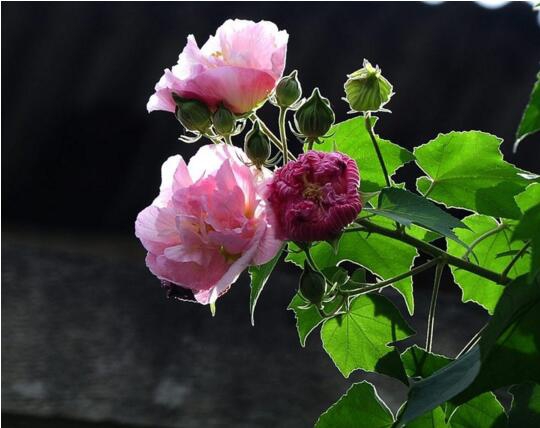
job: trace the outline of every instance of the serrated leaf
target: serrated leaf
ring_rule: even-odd
[[[532,245],[532,253],[530,257],[531,263],[529,275],[529,281],[533,282],[533,279],[537,277],[540,272],[540,203],[526,210],[522,218],[515,228],[512,237],[512,241],[518,240],[531,241]],[[523,256],[516,264],[527,258],[529,256]]]
[[[519,218],[520,213],[513,196],[520,193],[530,181],[525,176],[534,177],[504,161],[499,148],[502,140],[493,135],[478,131],[468,131],[466,132],[451,132],[447,134],[441,134],[433,140],[415,149],[414,154],[418,165],[428,176],[417,179],[417,187],[419,192],[438,202],[442,203],[449,207],[465,208],[483,214],[507,218]]]
[[[357,162],[361,177],[361,183],[360,187],[362,192],[374,192],[386,186],[385,180],[372,142],[366,129],[363,117],[357,117],[337,124],[332,127],[328,133],[329,137],[321,139],[323,143],[317,146],[317,150],[329,152],[334,151],[334,144],[337,148],[337,151],[347,154]],[[413,154],[401,147],[377,136],[377,140],[389,174],[391,175],[401,166],[407,162],[414,160]],[[378,119],[375,117],[371,117],[371,123],[374,127]]]
[[[453,360],[451,358],[441,355],[429,353],[415,344],[407,349],[400,355],[406,372],[409,377],[416,378],[414,377],[425,378],[431,376],[436,371],[445,366]]]
[[[532,183],[520,194],[516,195],[515,199],[520,210],[523,213],[537,204],[540,203],[540,183]]]
[[[375,234],[370,235],[365,232],[356,232],[352,233],[344,233],[340,241],[338,254],[334,253],[333,249],[325,241],[312,246],[311,253],[319,269],[335,266],[345,261],[349,261],[362,266],[384,279],[388,279],[410,270],[417,253],[413,247],[399,241]],[[397,282],[392,285],[404,298],[410,314],[414,313],[414,303],[412,283],[412,279],[409,277]],[[296,251],[300,249],[293,244],[289,244],[289,253],[286,260],[302,267],[305,259],[305,253]]]
[[[385,297],[378,295],[362,295],[352,301],[347,312],[325,321],[320,332],[324,349],[328,353],[343,376],[348,377],[353,371],[360,369],[367,371],[384,373],[407,382],[403,368],[395,351],[389,344],[407,338],[414,332],[401,315],[395,306]]]
[[[450,428],[445,419],[445,414],[441,407],[437,407],[430,412],[424,414],[413,421],[409,422],[406,426],[406,428]]]
[[[516,134],[516,140],[514,144],[514,151],[516,151],[521,141],[526,137],[540,130],[540,73],[538,73],[536,83],[535,83],[528,103],[525,109]]]
[[[469,246],[474,245],[472,252],[469,256],[469,261],[501,274],[507,266],[510,260],[503,258],[498,258],[496,254],[520,249],[524,244],[517,242],[511,243],[511,233],[505,224],[499,224],[494,218],[476,214],[464,218],[463,222],[470,228],[455,230],[458,237]],[[504,290],[503,286],[478,276],[471,272],[451,266],[451,271],[455,281],[462,291],[462,302],[472,301],[480,305],[492,314],[498,301]],[[509,278],[514,278],[528,271],[531,256],[525,255],[517,261],[509,273]],[[452,241],[447,240],[447,250],[450,254],[460,258],[468,253],[466,249]],[[477,240],[484,235],[494,233],[480,241]]]
[[[528,284],[524,275],[507,285],[492,318],[482,335],[479,344],[429,377],[413,384],[409,391],[407,404],[399,417],[399,427],[449,400],[455,405],[460,405],[483,393],[501,387],[529,380],[538,381],[540,377],[540,328],[540,283]]]
[[[511,408],[509,412],[509,419],[508,428],[521,428],[529,426],[534,427],[540,427],[540,385],[532,382],[526,382],[519,385],[512,386],[509,390],[513,397]]]
[[[256,266],[249,267],[249,272],[251,281],[250,286],[251,286],[250,297],[250,312],[252,325],[254,325],[254,313],[256,304],[261,293],[270,275],[274,269],[281,256],[284,247],[282,247],[274,257],[274,258],[265,264]]]
[[[379,397],[373,385],[365,381],[354,384],[342,397],[321,415],[314,428],[390,428],[394,421],[392,413],[386,405]]]
[[[477,346],[470,351],[458,359],[453,361],[434,373],[434,374],[418,382],[413,384],[409,391],[408,399],[403,411],[398,418],[400,422],[399,427],[403,427],[423,414],[436,408],[458,394],[470,385],[480,371],[480,348]]]
[[[315,306],[311,305],[306,308],[306,303],[297,293],[293,298],[288,307],[288,309],[294,311],[296,319],[296,324],[301,346],[305,347],[306,340],[309,335],[323,320],[323,318],[318,310]]]
[[[373,209],[369,208],[365,208],[366,211],[378,214],[392,219],[403,225],[408,226],[414,224],[442,235],[454,240],[462,245],[466,246],[456,235],[452,229],[455,228],[468,228],[461,221],[446,212],[425,198],[403,189],[393,188],[386,188],[381,191],[377,208]]]
[[[522,275],[506,286],[505,290],[487,327],[484,331],[479,344],[481,352],[482,364],[481,372],[469,387],[453,400],[457,405],[467,401],[481,393],[502,387],[530,380],[540,382],[540,331],[540,286],[539,282],[527,283],[526,275]]]
[[[453,413],[449,420],[449,426],[452,428],[507,428],[507,418],[503,407],[492,392],[487,392],[476,397],[464,404],[458,407]]]

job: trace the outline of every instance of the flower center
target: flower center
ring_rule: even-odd
[[[321,200],[323,195],[322,196],[321,186],[318,186],[320,185],[314,183],[310,183],[307,179],[305,175],[302,176],[302,177],[304,184],[304,189],[302,193],[304,197],[304,198],[319,201]]]

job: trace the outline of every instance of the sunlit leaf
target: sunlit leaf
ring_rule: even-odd
[[[452,229],[455,228],[468,228],[462,222],[437,206],[425,198],[403,189],[393,188],[386,188],[381,191],[377,208],[365,208],[366,211],[378,214],[392,219],[403,225],[408,226],[415,224],[426,229],[430,230],[454,240],[463,245]]]
[[[390,375],[406,382],[405,374],[399,356],[389,344],[407,338],[414,332],[401,315],[395,306],[385,297],[378,295],[362,295],[352,301],[349,309],[345,314],[339,315],[324,322],[321,331],[323,346],[343,375],[347,378],[354,370],[374,371]]]
[[[464,208],[483,214],[507,218],[519,218],[520,212],[513,197],[521,192],[534,176],[519,169],[503,160],[499,147],[502,140],[490,134],[478,131],[452,132],[446,134],[441,134],[433,140],[415,149],[414,154],[418,165],[428,176],[418,178],[417,189],[423,194],[450,207]]]
[[[511,233],[506,224],[501,224],[491,217],[476,214],[464,218],[463,221],[470,229],[455,229],[459,238],[469,246],[473,246],[472,251],[468,257],[470,262],[501,274],[509,263],[509,259],[497,257],[498,254],[510,251],[518,250],[524,245],[520,242],[511,242]],[[473,301],[486,309],[489,313],[493,312],[498,301],[504,290],[503,286],[483,278],[471,272],[451,266],[451,271],[455,281],[461,289],[463,302]],[[525,255],[514,264],[509,273],[509,278],[514,278],[528,271],[530,263],[530,255]],[[467,254],[467,250],[453,241],[447,240],[447,247],[449,253],[460,258]]]
[[[360,188],[362,192],[374,192],[386,186],[385,180],[372,142],[366,129],[363,117],[357,117],[334,125],[329,132],[329,137],[322,139],[323,143],[315,147],[316,150],[325,151],[334,151],[334,144],[338,151],[346,154],[356,161],[360,171],[361,179],[361,183]],[[392,175],[395,170],[407,162],[414,160],[413,154],[401,147],[377,136],[377,140],[389,174]],[[375,116],[370,119],[374,127],[378,119]]]
[[[378,395],[373,385],[365,381],[354,384],[340,399],[321,415],[314,428],[390,428],[394,421],[393,416],[390,410]]]
[[[274,269],[281,256],[283,248],[277,253],[274,258],[265,264],[257,266],[252,266],[249,268],[249,272],[251,280],[250,305],[251,323],[254,324],[254,313],[256,304],[261,293],[270,275]]]
[[[536,82],[534,86],[528,103],[525,109],[519,126],[516,135],[516,140],[514,146],[514,152],[522,140],[526,137],[540,130],[540,73],[538,73]]]
[[[288,309],[294,311],[296,319],[296,325],[300,341],[302,347],[304,347],[307,338],[312,331],[323,321],[323,317],[315,306],[311,305],[308,306],[304,300],[297,294],[293,298],[288,307]]]

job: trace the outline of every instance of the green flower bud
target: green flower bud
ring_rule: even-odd
[[[346,95],[346,99],[350,106],[351,110],[358,112],[372,112],[381,110],[384,105],[388,102],[393,94],[393,87],[382,75],[378,66],[374,68],[366,59],[362,68],[349,75],[344,87]]]
[[[248,157],[253,163],[254,165],[259,166],[263,165],[270,156],[271,150],[269,138],[261,131],[258,120],[253,124],[253,127],[245,137],[244,151]]]
[[[287,108],[294,104],[295,102],[299,100],[302,94],[302,91],[300,83],[297,77],[297,72],[295,69],[291,74],[282,78],[279,82],[276,87],[275,97],[278,105],[283,108]]]
[[[324,277],[318,272],[313,270],[307,261],[304,264],[304,270],[300,276],[299,285],[299,289],[302,296],[308,301],[318,306],[321,304],[326,288],[326,282]]]
[[[236,119],[233,113],[229,110],[222,104],[218,108],[214,113],[212,117],[212,120],[215,131],[219,134],[223,136],[227,136],[231,135],[235,128]]]
[[[318,88],[315,88],[312,94],[295,113],[295,122],[299,132],[310,140],[314,140],[326,134],[334,122],[335,116],[330,106],[328,99],[321,97]]]
[[[173,93],[173,98],[177,105],[175,114],[178,121],[188,130],[197,131],[203,134],[207,132],[211,125],[211,113],[207,106],[199,100],[183,98]]]

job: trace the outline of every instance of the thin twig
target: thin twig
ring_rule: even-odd
[[[428,318],[427,332],[426,337],[426,350],[429,354],[432,349],[434,328],[436,308],[441,279],[444,266],[444,263],[440,263],[437,264],[435,273],[433,291],[429,309]]]

